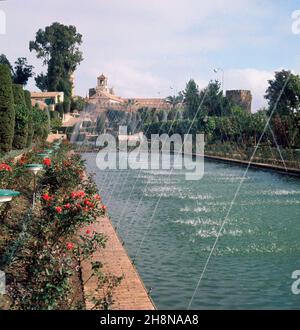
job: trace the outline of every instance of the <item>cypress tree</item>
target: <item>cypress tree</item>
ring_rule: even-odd
[[[27,91],[24,91],[26,106],[27,104],[28,114],[28,131],[27,142],[26,146],[29,147],[31,146],[33,138],[34,131],[33,124],[33,116],[32,111],[31,96],[30,92],[26,90]]]
[[[10,151],[12,147],[13,139],[14,135],[15,117],[14,100],[13,96],[12,83],[10,69],[6,64],[0,64],[0,150],[6,152]]]
[[[13,147],[16,149],[23,149],[26,147],[28,134],[28,110],[26,105],[23,87],[20,85],[13,84],[13,89],[14,96],[15,112],[16,115],[15,120],[15,130],[14,134]]]

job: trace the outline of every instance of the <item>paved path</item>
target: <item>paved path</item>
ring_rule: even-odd
[[[149,297],[142,281],[137,271],[133,265],[128,255],[110,221],[108,217],[99,219],[93,226],[93,228],[96,232],[100,232],[108,237],[106,248],[95,252],[93,256],[93,261],[101,261],[104,265],[103,270],[105,274],[109,273],[116,276],[123,276],[121,284],[115,289],[113,297],[114,303],[110,309],[115,310],[154,310],[155,307],[152,301]],[[87,299],[87,296],[94,292],[97,284],[92,280],[84,285],[84,293],[86,300],[86,308],[91,309],[94,304]],[[90,262],[84,262],[82,265],[82,270],[83,284],[90,277]],[[86,228],[82,231],[85,232]]]

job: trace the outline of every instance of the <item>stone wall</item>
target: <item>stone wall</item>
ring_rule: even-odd
[[[246,112],[251,113],[252,101],[252,95],[250,90],[228,90],[230,91],[226,91],[226,98],[233,104],[239,106],[245,110]]]

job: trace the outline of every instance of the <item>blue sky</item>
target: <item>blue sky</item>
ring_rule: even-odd
[[[88,0],[84,1],[64,0],[9,0],[0,3],[0,9],[6,13],[7,21],[7,35],[0,35],[0,53],[5,53],[12,62],[19,56],[26,56],[35,67],[36,74],[42,70],[41,63],[28,49],[29,40],[33,39],[37,30],[56,21],[67,24],[74,24],[83,36],[83,45],[84,61],[76,71],[76,92],[85,97],[89,88],[95,86],[97,75],[103,72],[109,77],[109,82],[120,96],[129,97],[150,97],[167,96],[174,90],[182,90],[188,79],[194,78],[202,88],[212,79],[220,79],[220,75],[214,73],[212,68],[219,67],[225,69],[225,89],[251,89],[254,97],[253,111],[264,105],[263,95],[267,85],[267,80],[272,78],[274,71],[284,68],[299,72],[300,68],[300,36],[292,33],[292,12],[300,9],[300,1],[290,0],[213,0],[209,1],[189,0]],[[36,89],[33,79],[28,86],[32,90]]]

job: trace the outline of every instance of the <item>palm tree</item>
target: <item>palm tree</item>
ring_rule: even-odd
[[[178,106],[178,105],[183,103],[183,96],[184,95],[180,94],[177,96],[169,96],[166,98],[166,102],[171,105],[173,110]]]
[[[137,101],[134,99],[128,99],[125,104],[125,105],[127,109],[127,111],[132,112],[132,108],[137,104]]]

